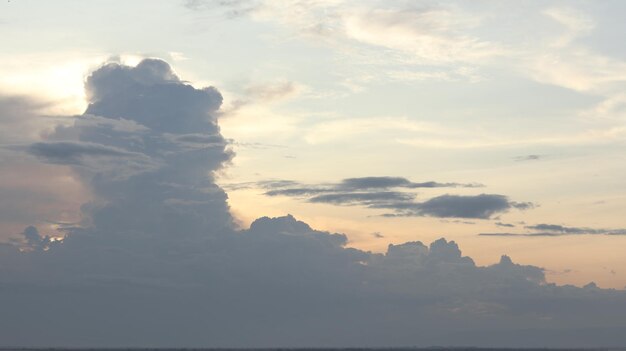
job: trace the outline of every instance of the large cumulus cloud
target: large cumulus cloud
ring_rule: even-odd
[[[22,150],[46,162],[68,165],[93,192],[93,200],[83,206],[81,224],[68,228],[65,240],[56,242],[33,227],[25,228],[21,245],[0,244],[0,339],[4,345],[55,346],[297,346],[508,345],[578,346],[626,343],[626,293],[619,291],[546,284],[542,268],[515,264],[507,255],[496,264],[482,268],[462,254],[456,243],[440,239],[427,246],[419,241],[390,246],[384,255],[348,248],[345,234],[318,231],[290,216],[258,219],[246,230],[236,230],[228,207],[226,193],[214,183],[214,174],[233,157],[215,119],[222,99],[215,88],[197,89],[180,80],[165,61],[146,59],[134,68],[112,63],[99,68],[86,81],[90,105],[84,115],[77,117],[73,126],[59,127],[49,139]],[[348,188],[387,188],[393,186],[424,186],[396,179],[373,179],[343,181]],[[469,214],[480,218],[511,205],[506,199],[496,199],[490,210]],[[437,204],[425,205],[420,210],[439,216]],[[375,201],[365,196],[351,201]]]

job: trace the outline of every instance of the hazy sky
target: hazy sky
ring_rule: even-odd
[[[0,3],[0,248],[0,296],[9,311],[0,323],[2,345],[45,346],[317,346],[470,344],[495,345],[601,345],[626,344],[624,314],[626,307],[626,148],[626,4],[622,1],[244,1],[13,1]]]

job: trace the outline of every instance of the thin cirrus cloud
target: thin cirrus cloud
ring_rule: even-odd
[[[346,234],[318,231],[291,216],[256,219],[247,230],[237,230],[224,192],[215,182],[215,172],[223,169],[234,156],[220,132],[217,118],[222,96],[216,88],[197,89],[179,79],[166,62],[147,58],[134,67],[109,62],[87,77],[89,105],[84,116],[77,116],[74,124],[59,129],[34,146],[43,162],[61,163],[75,171],[81,182],[92,190],[93,199],[81,206],[81,222],[66,228],[67,236],[61,241],[49,239],[44,230],[29,226],[21,232],[20,240],[0,245],[0,302],[4,318],[0,318],[0,340],[6,345],[89,347],[319,347],[435,345],[582,346],[626,343],[626,292],[599,288],[593,284],[581,288],[547,283],[542,267],[516,264],[506,255],[493,265],[479,266],[469,257],[463,255],[456,242],[439,239],[427,245],[417,241],[390,245],[385,253],[372,253],[348,247]],[[469,197],[447,195],[422,202],[418,210],[437,215],[451,204],[489,204],[476,214],[482,215],[517,206],[501,195],[480,195]],[[415,183],[399,179],[374,178],[347,181],[327,186],[349,188],[351,193],[395,192],[394,187],[419,188]],[[122,177],[115,177],[137,153],[154,165]],[[116,159],[105,168],[82,166],[104,158]],[[139,128],[111,128],[121,119],[143,126]],[[109,120],[113,123],[81,123],[90,116]],[[292,182],[278,181],[281,187],[300,186]],[[10,150],[21,155],[25,150]]]
[[[249,15],[256,20],[276,22],[305,36],[323,39],[331,43],[340,40],[397,50],[420,62],[439,65],[453,62],[474,61],[500,55],[506,51],[498,45],[464,33],[480,24],[481,18],[465,11],[461,7],[431,4],[419,6],[401,3],[381,9],[374,9],[371,2],[356,4],[346,1],[293,1],[278,5],[270,1],[232,1],[215,3],[211,1],[194,0],[185,2],[186,7],[193,10],[221,10],[228,15]]]
[[[626,229],[607,229],[583,227],[572,227],[555,224],[538,224],[524,227],[532,232],[520,233],[480,233],[479,236],[490,236],[513,237],[553,237],[577,235],[626,235]],[[512,225],[501,225],[497,223],[497,225],[511,227],[515,227]]]
[[[346,85],[361,89],[369,81],[392,80],[459,80],[478,81],[482,79],[490,62],[531,80],[572,90],[602,96],[606,99],[598,104],[598,109],[619,97],[626,79],[623,60],[606,49],[596,49],[588,40],[600,26],[590,14],[590,9],[580,10],[574,5],[549,3],[527,6],[512,2],[505,2],[494,7],[458,1],[417,5],[404,2],[389,3],[384,6],[376,2],[322,1],[309,1],[305,0],[277,3],[269,1],[225,1],[221,2],[195,0],[186,2],[187,8],[196,11],[221,11],[229,17],[245,17],[255,21],[275,23],[306,38],[327,43],[330,48],[340,48],[339,53],[348,57],[353,65],[374,66],[377,80],[346,77]],[[397,63],[402,69],[390,68],[389,62]],[[503,12],[522,14],[518,16],[502,16]],[[498,33],[509,33],[511,37],[505,39]],[[490,144],[505,144],[505,139]],[[540,35],[545,40],[533,40]],[[528,140],[534,144],[542,140]],[[476,141],[468,142],[473,145],[480,144]],[[434,146],[436,141],[426,143]]]
[[[435,8],[369,9],[365,11],[357,11],[351,15],[346,14],[344,23],[346,36],[351,39],[364,43],[398,50],[409,55],[419,62],[434,64],[457,62],[475,62],[503,54],[504,50],[496,44],[467,35],[459,34],[465,29],[475,27],[479,21],[461,13],[459,9],[452,9],[442,6]]]
[[[292,41],[294,34],[301,39],[324,44],[354,66],[367,66],[376,68],[362,76],[349,75],[344,78],[343,86],[351,91],[361,91],[374,76],[376,81],[403,81],[426,80],[449,81],[480,81],[482,73],[475,68],[511,54],[507,45],[487,39],[480,32],[484,18],[467,6],[450,3],[444,4],[418,4],[403,2],[385,4],[369,1],[358,2],[344,1],[316,1],[300,0],[277,3],[272,1],[213,1],[194,0],[184,3],[189,10],[218,13],[227,18],[244,18],[256,22],[276,24]],[[391,61],[402,69],[390,66]]]

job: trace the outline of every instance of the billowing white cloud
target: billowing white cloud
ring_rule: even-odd
[[[94,200],[84,205],[81,224],[68,229],[64,241],[53,241],[33,227],[25,228],[21,243],[0,245],[0,340],[7,345],[56,346],[194,346],[262,347],[267,346],[370,346],[433,345],[582,346],[626,343],[626,292],[588,286],[584,288],[548,284],[540,267],[518,265],[505,255],[496,265],[478,267],[471,258],[463,256],[456,243],[440,239],[427,246],[418,241],[390,246],[385,254],[376,254],[346,247],[346,235],[315,230],[291,216],[258,219],[246,230],[235,229],[224,191],[215,184],[214,176],[233,156],[222,137],[216,118],[222,95],[214,88],[197,89],[181,81],[164,61],[148,59],[133,67],[113,63],[102,66],[87,79],[89,107],[73,126],[60,128],[46,140],[29,148],[45,161],[67,164],[93,192]],[[114,174],[127,170],[131,159],[139,157],[151,165],[119,177]],[[401,179],[366,179],[366,187],[387,185],[391,181],[411,185]],[[114,160],[105,169],[82,166],[104,157]],[[96,116],[113,123],[81,123]],[[499,205],[510,204],[504,199],[487,199]],[[120,121],[134,128],[112,128]]]

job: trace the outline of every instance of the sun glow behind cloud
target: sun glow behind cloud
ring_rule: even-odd
[[[72,115],[82,113],[87,106],[84,85],[84,80],[88,73],[110,58],[110,55],[102,54],[85,55],[84,53],[48,53],[44,52],[35,54],[8,56],[0,57],[0,92],[8,92],[19,95],[34,96],[48,102],[47,113],[51,115]],[[140,62],[143,56],[131,54],[118,55],[114,60],[133,66]]]

